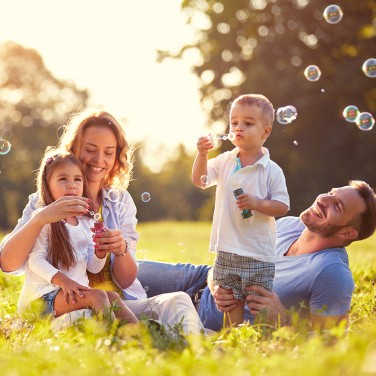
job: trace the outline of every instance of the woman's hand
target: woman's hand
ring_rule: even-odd
[[[87,213],[90,207],[89,203],[89,199],[84,197],[70,196],[63,196],[58,199],[52,203],[46,206],[35,212],[32,218],[39,220],[43,225],[56,222],[63,220],[68,217],[75,216],[79,216],[83,215]]]
[[[275,323],[280,322],[282,325],[286,323],[286,309],[281,302],[277,294],[273,292],[267,290],[261,286],[247,286],[246,289],[249,292],[255,292],[260,295],[247,295],[246,300],[246,304],[248,305],[250,312],[253,316],[257,316],[262,311],[266,314],[266,321]]]
[[[95,243],[95,249],[98,254],[105,253],[113,253],[116,255],[120,255],[124,253],[127,249],[127,245],[124,239],[120,230],[116,229],[112,230],[108,229],[106,231],[93,235],[93,239]],[[95,230],[92,228],[93,232]]]

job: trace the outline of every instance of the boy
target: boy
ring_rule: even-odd
[[[238,304],[229,314],[230,322],[226,325],[240,325],[243,321],[246,292],[245,287],[249,285],[261,285],[271,292],[274,275],[274,263],[276,238],[274,217],[285,215],[289,208],[289,199],[284,175],[282,169],[270,159],[268,150],[263,145],[271,133],[274,117],[274,109],[271,103],[265,96],[256,94],[246,94],[235,99],[230,108],[230,139],[236,148],[208,160],[208,151],[213,148],[210,137],[200,137],[197,143],[198,152],[192,168],[192,181],[194,185],[203,188],[217,185],[210,245],[210,251],[217,252],[213,270],[213,281],[223,288],[232,289]]]

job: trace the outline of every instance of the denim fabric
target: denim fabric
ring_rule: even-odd
[[[207,275],[210,267],[206,265],[198,265],[177,263],[177,264],[152,261],[145,261],[139,264],[138,278],[143,286],[148,286],[147,296],[150,297],[165,293],[184,291],[192,298],[198,291],[206,286]]]
[[[58,288],[58,289],[52,291],[44,295],[40,298],[43,302],[44,300],[44,308],[41,315],[46,316],[51,314],[55,317],[56,313],[54,309],[54,302],[57,295],[61,289],[62,288]]]
[[[195,294],[201,289],[203,289],[200,301],[197,308],[201,320],[205,328],[213,330],[221,330],[223,321],[223,313],[218,310],[214,302],[214,300],[209,289],[206,285],[207,274],[211,267],[206,265],[178,264],[150,261],[145,261],[140,264],[138,278],[141,282],[143,286],[148,286],[147,295],[151,297],[159,294],[180,291],[184,291],[194,299]],[[253,321],[247,306],[245,306],[245,320]]]

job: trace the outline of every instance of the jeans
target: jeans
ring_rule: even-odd
[[[147,292],[148,298],[160,294],[181,291],[186,292],[193,300],[195,295],[199,290],[203,289],[200,301],[197,308],[199,316],[205,328],[218,331],[222,328],[223,322],[223,313],[218,310],[215,304],[211,293],[206,283],[207,275],[211,267],[204,265],[183,264],[179,263],[175,264],[162,262],[150,261],[144,261],[139,265],[138,278]],[[245,306],[245,312],[244,319],[253,323],[253,319],[251,316],[247,306]],[[149,287],[146,290],[145,286]]]
[[[206,286],[207,275],[210,268],[208,265],[178,264],[150,261],[143,261],[139,266],[138,276],[137,277],[147,292],[148,297],[156,296],[160,294],[180,291],[184,291],[192,298],[194,298],[195,294]]]

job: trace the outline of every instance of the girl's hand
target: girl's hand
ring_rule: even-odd
[[[36,212],[33,218],[38,219],[44,224],[47,224],[57,222],[63,220],[67,217],[85,215],[83,214],[87,213],[90,207],[89,203],[89,199],[84,197],[68,196],[63,196],[58,199],[49,205],[46,206]]]
[[[213,148],[213,146],[211,142],[210,143],[210,138],[207,136],[203,136],[205,137],[200,137],[197,142],[197,144],[196,144],[199,155],[203,156],[207,155],[209,150]]]
[[[86,291],[90,290],[90,287],[87,287],[82,285],[71,279],[59,271],[58,273],[54,275],[51,281],[52,283],[56,284],[61,287],[62,290],[64,295],[64,300],[68,305],[69,303],[69,299],[73,304],[76,303],[75,297],[75,293],[76,294],[82,298],[84,297],[84,296],[81,291],[82,290]]]
[[[95,250],[99,255],[102,253],[113,253],[119,255],[123,254],[126,251],[127,245],[122,235],[121,231],[117,229],[112,230],[108,230],[103,232],[99,234],[96,234],[92,237],[95,243]]]

